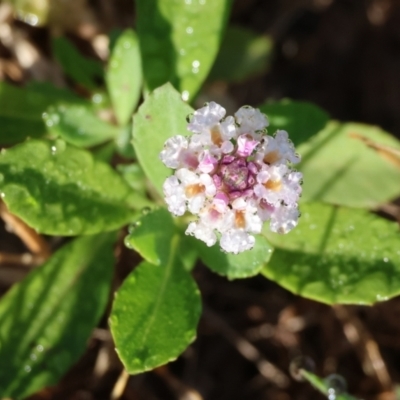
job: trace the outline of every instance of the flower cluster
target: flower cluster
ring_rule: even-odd
[[[186,233],[194,236],[212,247],[220,237],[220,245],[225,252],[237,253],[253,248],[255,241],[253,234],[260,233],[264,222],[269,221],[271,231],[281,233],[287,233],[297,225],[299,214],[297,202],[301,193],[302,174],[290,168],[290,164],[297,164],[300,160],[286,131],[278,130],[273,137],[266,135],[267,117],[258,110],[247,106],[241,108],[232,116],[225,117],[226,110],[215,102],[211,102],[191,115],[187,128],[193,134],[188,137],[177,135],[167,140],[159,157],[166,166],[175,170],[174,174],[166,179],[163,188],[169,211],[177,216],[183,215],[187,210],[198,217],[188,225]]]

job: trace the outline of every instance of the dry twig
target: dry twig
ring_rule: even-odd
[[[264,358],[256,347],[230,327],[224,320],[215,313],[208,309],[204,309],[204,314],[205,318],[224,335],[224,336],[236,349],[243,357],[255,364],[260,374],[267,380],[275,384],[281,388],[286,388],[289,384],[289,379],[286,374],[273,364]]]

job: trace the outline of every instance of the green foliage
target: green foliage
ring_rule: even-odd
[[[68,90],[41,83],[32,83],[22,88],[0,82],[0,144],[5,146],[0,155],[0,194],[9,211],[40,233],[57,236],[85,235],[66,244],[45,263],[9,290],[0,301],[0,397],[23,398],[46,386],[54,384],[83,351],[90,333],[106,307],[113,267],[112,245],[117,236],[115,231],[131,223],[125,242],[141,259],[115,294],[110,320],[111,330],[120,359],[129,373],[139,373],[156,367],[176,358],[194,340],[201,310],[200,293],[190,272],[198,259],[213,271],[230,279],[246,278],[261,273],[294,293],[328,304],[371,304],[400,294],[400,235],[396,224],[368,212],[400,194],[400,160],[365,145],[370,143],[400,149],[399,142],[378,128],[360,124],[329,121],[327,113],[311,103],[286,100],[264,103],[260,110],[268,115],[270,135],[279,130],[287,130],[303,159],[298,168],[305,174],[299,226],[287,235],[272,234],[266,225],[252,250],[236,255],[222,253],[218,245],[210,247],[183,232],[187,225],[187,217],[175,218],[164,208],[162,185],[171,172],[158,158],[165,141],[175,135],[188,136],[186,117],[194,111],[184,100],[193,100],[209,73],[209,81],[241,82],[268,69],[273,44],[271,39],[237,27],[225,28],[231,0],[137,0],[137,35],[132,29],[110,34],[110,55],[105,71],[101,62],[84,57],[68,39],[60,36],[52,41],[54,54],[77,91],[86,94],[87,100]],[[36,18],[39,23],[46,18],[22,1],[14,0],[23,19]],[[328,387],[325,381],[305,371],[303,376],[326,396]],[[132,132],[130,120],[138,105],[143,87],[146,97],[134,116]],[[336,399],[351,400],[349,395],[340,395]],[[115,125],[100,119],[105,114]]]
[[[107,123],[99,119],[94,113],[92,107],[85,105],[64,105],[50,106],[44,116],[47,128],[50,134],[54,136],[59,136],[67,142],[79,147],[91,147],[103,143],[108,140],[117,138],[120,132],[118,128]]]
[[[84,103],[83,100],[67,90],[57,88],[49,84],[35,82],[24,88],[20,88],[0,81],[0,143],[6,145],[18,143],[24,140],[28,137],[38,137],[42,136],[46,133],[46,129],[42,119],[42,115],[49,106],[60,101],[68,103]]]
[[[90,334],[102,315],[108,300],[114,263],[112,245],[116,237],[115,233],[96,235],[77,239],[64,246],[53,255],[47,263],[33,271],[20,283],[15,285],[0,301],[0,392],[3,397],[22,399],[44,387],[55,384],[58,380],[83,352]]]
[[[147,89],[151,91],[167,82],[171,82],[175,88],[179,90],[185,100],[192,99],[197,92],[208,73],[216,57],[229,12],[231,0],[215,0],[211,1],[197,0],[186,1],[154,0],[137,0],[137,26],[141,49],[145,84]]]
[[[133,111],[136,107],[140,96],[140,91],[142,84],[142,70],[140,52],[137,36],[133,30],[128,29],[119,36],[112,49],[112,53],[109,62],[106,77],[106,81],[117,119],[120,125],[124,125],[128,123],[131,117]]]
[[[240,82],[245,80],[254,75],[264,72],[268,69],[273,46],[272,38],[265,36],[260,36],[249,30],[244,28],[231,26],[227,28],[217,57],[208,77],[208,81],[218,80],[232,82]]]
[[[90,90],[92,90],[99,86],[98,81],[101,81],[103,77],[103,69],[101,65],[98,61],[84,57],[69,40],[63,37],[58,37],[53,39],[52,45],[54,54],[67,76],[77,83],[78,83]]]
[[[175,235],[172,240],[169,257],[165,264],[157,266],[145,261],[140,264],[134,272],[130,274],[116,294],[111,315],[110,326],[119,356],[127,371],[132,374],[138,373],[149,370],[173,360],[194,340],[201,309],[200,293],[193,279],[183,266],[177,254],[179,250],[179,236]]]
[[[21,218],[38,231],[44,233],[52,235],[65,235],[90,234],[117,229],[127,223],[132,217],[132,212],[128,206],[131,190],[121,177],[112,170],[107,164],[94,160],[91,154],[87,151],[75,148],[60,140],[53,142],[47,141],[31,140],[4,151],[0,155],[0,189],[2,196],[10,211]]]
[[[263,274],[294,293],[328,304],[340,303],[349,304],[372,304],[377,301],[386,300],[400,293],[400,236],[396,224],[361,210],[343,208],[315,203],[316,204],[303,204],[301,208],[302,214],[297,228],[288,235],[278,235],[266,231],[266,235],[275,249],[269,262],[263,270]]]
[[[299,168],[304,174],[303,201],[319,201],[351,207],[374,208],[383,202],[391,200],[400,193],[400,168],[384,158],[374,150],[367,147],[363,142],[356,138],[357,134],[380,144],[400,148],[399,142],[377,127],[354,123],[340,124],[332,121],[325,129],[298,148],[299,153],[302,154],[302,162]]]
[[[312,386],[328,397],[328,399],[332,398],[335,400],[357,400],[356,398],[346,393],[334,394],[336,393],[329,393],[330,389],[332,389],[326,379],[322,379],[309,371],[301,370],[303,378],[309,382]]]
[[[329,116],[325,111],[313,104],[307,102],[291,101],[286,99],[279,102],[269,102],[260,106],[260,110],[267,114],[270,124],[268,128],[269,134],[273,134],[278,130],[286,130],[289,134],[292,141],[297,146],[304,142],[324,128],[329,120]]]
[[[259,273],[264,265],[270,259],[272,248],[266,240],[260,236],[256,236],[256,242],[254,247],[252,250],[238,254],[238,255],[223,253],[218,244],[208,248],[203,242],[196,241],[196,245],[200,259],[213,271],[230,279],[244,278],[253,276]]]
[[[133,145],[139,161],[146,175],[151,182],[161,195],[162,193],[162,186],[165,179],[172,172],[159,161],[159,154],[163,148],[165,141],[170,137],[174,135],[187,135],[186,122],[187,115],[194,111],[192,108],[182,101],[180,95],[169,83],[159,88],[149,95],[138,111],[134,118],[133,125]]]
[[[178,232],[173,222],[171,214],[165,208],[161,208],[151,212],[145,209],[142,217],[131,225],[130,230],[130,234],[126,237],[125,242],[129,248],[133,248],[147,261],[155,265],[165,265],[168,261],[170,254],[173,236]]]

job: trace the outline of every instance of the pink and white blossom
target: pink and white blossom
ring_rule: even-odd
[[[193,113],[187,128],[193,134],[187,137],[178,135],[167,140],[159,157],[166,166],[175,170],[175,174],[166,179],[163,188],[169,211],[178,217],[188,211],[196,217],[189,224],[185,234],[191,235],[211,246],[219,240],[220,246],[224,251],[236,254],[252,248],[255,243],[254,234],[259,234],[264,223],[269,222],[271,231],[279,233],[287,233],[296,226],[300,215],[297,204],[301,193],[302,174],[292,169],[291,165],[299,162],[300,158],[296,153],[286,131],[277,131],[274,136],[267,135],[265,130],[268,125],[268,118],[258,110],[250,107],[242,107],[233,116],[227,116],[224,108],[213,101]]]

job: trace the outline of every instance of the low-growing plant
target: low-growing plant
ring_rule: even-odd
[[[83,57],[66,37],[53,40],[54,53],[74,87],[83,87],[90,96],[80,97],[75,90],[34,82],[20,88],[4,82],[0,84],[0,194],[9,212],[41,235],[71,237],[43,263],[10,289],[0,300],[0,395],[20,399],[57,382],[82,353],[87,340],[108,305],[115,260],[113,248],[119,234],[125,234],[125,245],[142,257],[113,297],[109,323],[118,354],[127,372],[133,375],[154,368],[177,358],[195,338],[201,311],[201,294],[191,273],[198,260],[211,270],[232,280],[261,274],[294,293],[328,304],[372,304],[400,294],[400,239],[397,224],[372,212],[400,194],[399,142],[381,129],[367,124],[333,121],[325,111],[310,103],[287,100],[272,101],[241,108],[228,118],[223,107],[212,101],[194,110],[195,98],[207,78],[239,81],[266,68],[272,44],[271,40],[237,28],[226,28],[226,38],[235,37],[238,47],[223,39],[230,8],[229,0],[201,1],[137,0],[136,32],[130,29],[112,35],[109,62],[104,70],[100,63]],[[103,110],[112,110],[112,119],[100,119]]]

